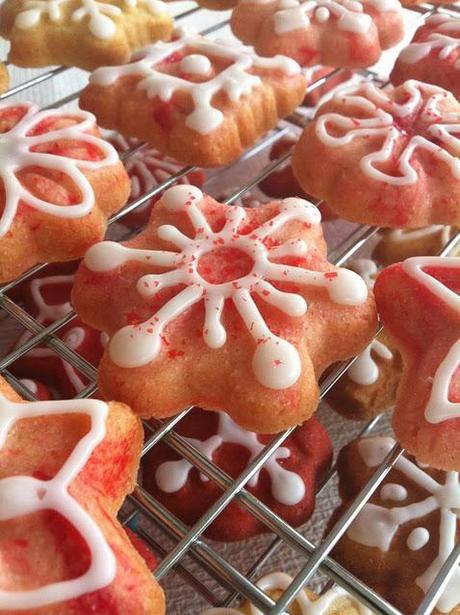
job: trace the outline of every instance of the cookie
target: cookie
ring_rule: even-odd
[[[373,258],[384,266],[401,261],[413,256],[435,256],[439,253],[449,240],[457,231],[456,227],[441,225],[433,225],[417,229],[388,229],[380,231],[379,236],[379,241],[373,252]]]
[[[328,590],[320,596],[307,589],[302,589],[291,605],[288,612],[291,615],[370,615],[370,611],[360,604],[344,590],[337,586]],[[257,582],[258,587],[276,601],[289,586],[293,582],[293,578],[284,572],[275,572],[266,575]],[[240,609],[228,608],[214,608],[206,610],[202,615],[262,615],[261,611],[249,603],[245,603]]]
[[[108,216],[119,209],[125,204],[129,194],[129,179],[113,147],[101,138],[92,115],[81,111],[39,111],[36,106],[26,103],[0,103],[0,157],[3,161],[0,173],[4,188],[0,197],[1,210],[0,221],[0,282],[9,281],[36,264],[43,262],[69,261],[81,257],[92,244],[102,239],[105,233]]]
[[[416,32],[410,44],[401,51],[389,79],[394,85],[398,85],[409,79],[415,79],[440,86],[451,92],[456,98],[460,98],[460,18],[446,13],[438,13],[427,18],[425,22]]]
[[[36,379],[45,384],[59,398],[76,397],[90,382],[89,378],[82,374],[48,345],[44,344],[34,347],[10,366],[11,373],[16,376]],[[73,310],[70,301],[73,276],[69,271],[75,269],[76,265],[64,267],[59,266],[54,268],[53,275],[48,269],[46,273],[23,284],[20,294],[17,298],[23,303],[28,313],[45,327],[65,316]],[[58,331],[58,336],[69,348],[77,353],[95,367],[99,364],[107,340],[104,334],[88,326],[78,318],[75,318]],[[17,341],[13,347],[18,348],[33,336],[27,330]]]
[[[184,169],[183,165],[152,148],[143,146],[124,160],[125,167],[131,181],[131,188],[130,201],[137,199],[176,175]],[[154,203],[162,196],[159,192],[146,202],[124,216],[120,222],[131,227],[140,227],[147,223]],[[109,141],[121,155],[126,153],[142,145],[137,139],[127,139],[115,133],[107,136]],[[194,169],[179,178],[176,183],[194,185],[201,188],[205,180],[205,173],[199,169]]]
[[[173,23],[166,4],[158,0],[5,0],[0,11],[0,34],[12,43],[8,58],[10,63],[24,67],[43,67],[57,64],[91,70],[99,66],[119,64],[128,61],[134,51],[157,40],[169,40],[172,33]]]
[[[2,559],[2,590],[0,594],[0,609],[11,614],[42,612],[48,615],[71,615],[114,611],[144,615],[165,613],[163,593],[117,521],[116,514],[126,496],[134,487],[142,445],[143,431],[139,420],[122,404],[88,400],[25,402],[1,379],[0,384],[0,551]]]
[[[460,470],[460,442],[457,431],[460,427],[459,396],[459,374],[458,370],[460,339],[460,258],[415,257],[386,268],[377,279],[375,291],[380,316],[385,327],[394,340],[403,358],[403,372],[398,391],[393,423],[396,436],[403,446],[421,462],[443,470]]]
[[[313,416],[309,421],[297,428],[248,483],[247,489],[293,527],[298,527],[309,519],[314,509],[316,489],[329,468],[332,457],[332,446],[327,432]],[[194,525],[201,517],[221,496],[222,490],[214,483],[201,476],[198,470],[165,444],[159,443],[146,454],[142,461],[143,486],[164,506],[189,526]],[[213,413],[196,408],[187,414],[175,430],[235,480],[271,439],[246,431],[233,422],[229,416],[223,412]],[[206,531],[206,535],[215,540],[225,542],[239,541],[270,530],[245,509],[234,499]]]
[[[297,63],[286,57],[262,58],[236,41],[214,41],[181,30],[173,42],[153,45],[134,55],[133,61],[127,65],[97,69],[91,76],[90,82],[81,95],[80,106],[94,112],[102,126],[116,130],[126,137],[136,137],[149,143],[161,152],[186,164],[210,167],[228,164],[240,156],[282,118],[290,114],[301,103],[306,87],[306,81]]]
[[[460,485],[457,473],[438,471],[416,462],[414,458],[406,455],[400,457],[391,471],[333,551],[332,558],[387,600],[402,613],[414,613],[453,549],[460,538],[460,526],[457,515],[460,498]],[[341,451],[338,460],[339,485],[343,504],[332,519],[332,523],[343,514],[383,461],[395,443],[391,438],[374,437],[353,441]],[[460,569],[457,565],[433,612],[455,615],[460,611]]]
[[[209,410],[225,410],[240,426],[258,433],[275,433],[310,418],[318,402],[317,378],[330,363],[357,354],[368,344],[377,324],[374,301],[358,274],[328,264],[318,209],[306,201],[291,199],[249,208],[222,205],[193,186],[176,186],[166,191],[155,207],[147,229],[127,244],[103,242],[88,251],[77,273],[71,300],[83,321],[111,336],[99,368],[99,384],[105,397],[133,400],[135,411],[146,418],[172,416],[192,403]]]
[[[360,68],[370,66],[378,61],[383,50],[392,47],[402,40],[404,33],[404,26],[402,8],[398,0],[385,0],[381,2],[374,0],[351,1],[347,0],[292,0],[287,3],[283,0],[241,0],[234,9],[231,19],[232,32],[243,42],[253,45],[260,55],[272,56],[282,54],[294,58],[302,67],[320,64],[335,67]]]
[[[326,399],[336,412],[349,419],[358,420],[368,420],[393,408],[402,368],[402,360],[395,344],[384,330],[357,358],[328,393]],[[373,288],[378,269],[374,262],[369,259],[360,258],[350,262],[347,266],[358,273],[365,281],[369,288]]]
[[[267,195],[272,198],[279,199],[294,197],[304,198],[312,201],[312,197],[304,192],[293,173],[290,158],[288,158],[263,180],[259,182],[258,187]],[[270,160],[277,160],[292,150],[298,140],[300,135],[290,132],[274,143],[269,154]],[[326,203],[322,202],[318,204],[324,222],[338,217],[329,210]]]
[[[294,172],[304,190],[317,198],[326,200],[329,207],[341,217],[354,222],[393,228],[417,228],[434,224],[457,224],[460,219],[460,103],[448,92],[436,86],[411,80],[396,88],[381,89],[369,82],[340,90],[318,110],[315,120],[306,127],[294,151],[292,162]]]

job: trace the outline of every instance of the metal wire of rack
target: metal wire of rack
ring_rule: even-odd
[[[145,424],[146,437],[143,455],[159,442],[164,442],[222,489],[222,495],[192,529],[186,526],[138,484],[127,500],[132,509],[121,519],[131,527],[136,518],[144,516],[173,540],[174,546],[167,551],[141,524],[133,528],[163,558],[154,574],[160,580],[173,569],[212,606],[230,606],[240,597],[246,598],[264,613],[282,615],[300,590],[320,570],[374,611],[388,615],[401,615],[400,611],[331,558],[330,553],[366,503],[370,499],[404,451],[396,444],[347,511],[319,544],[315,544],[277,515],[244,487],[295,428],[290,429],[274,437],[254,459],[235,481],[174,430],[191,408],[168,420],[155,420]],[[40,344],[45,344],[89,379],[91,383],[76,397],[88,397],[96,391],[97,369],[57,337],[60,330],[77,315],[71,312],[49,326],[44,326],[6,294],[47,266],[43,264],[35,267],[0,288],[0,309],[30,333],[27,340],[0,360],[0,372],[25,399],[35,400],[33,393],[8,370],[15,361]],[[242,573],[203,538],[203,532],[234,498],[272,533],[274,538],[248,570]],[[287,545],[299,554],[306,563],[276,603],[253,583],[257,573],[281,545]],[[454,569],[460,563],[460,543],[451,553],[416,611],[416,615],[427,615],[434,608]],[[353,230],[331,253],[330,260],[337,265],[343,265],[372,239],[379,229],[362,226]],[[169,179],[129,203],[109,220],[113,224],[189,173],[194,167],[185,167]],[[303,114],[296,114],[284,121],[269,135],[244,155],[249,158],[264,150],[294,127],[302,127],[307,120]],[[59,76],[70,69],[58,66],[21,83],[0,96],[0,102]],[[268,163],[253,177],[227,198],[227,203],[233,203],[289,159],[288,155]],[[218,596],[183,564],[187,555],[226,591],[225,597]],[[353,363],[353,359],[335,367],[320,383],[321,400]],[[460,243],[460,231],[443,246],[440,256],[449,255]],[[309,85],[307,93],[317,89],[343,70],[338,69]],[[77,100],[79,91],[52,103],[48,108],[57,108]],[[368,435],[378,426],[381,417],[375,417],[361,429],[360,435]],[[423,17],[439,9],[429,5],[420,5],[411,8]],[[317,495],[329,485],[335,474],[334,466],[318,488]],[[372,70],[358,71],[362,79],[382,81]],[[176,16],[177,21],[196,14],[204,9],[194,7]],[[206,29],[203,34],[207,35],[224,27],[228,22],[222,21]],[[124,161],[145,146],[140,144],[120,156]],[[451,5],[440,10],[460,12],[460,6]]]

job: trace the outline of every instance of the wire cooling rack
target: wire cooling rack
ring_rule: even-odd
[[[222,488],[222,495],[193,527],[188,528],[138,484],[128,500],[122,514],[122,522],[129,525],[163,558],[154,574],[160,581],[173,570],[211,606],[234,606],[242,596],[249,600],[265,614],[280,615],[285,611],[300,589],[320,571],[326,575],[330,583],[337,583],[376,612],[397,615],[401,612],[329,557],[331,552],[366,503],[372,496],[403,452],[397,443],[347,511],[322,541],[314,543],[288,524],[244,488],[251,478],[295,429],[290,429],[274,437],[253,460],[236,481],[232,479],[173,429],[188,412],[189,407],[172,419],[145,423],[146,438],[143,453],[147,452],[161,440],[186,459],[204,475]],[[27,399],[34,399],[34,395],[8,369],[15,361],[40,344],[46,344],[91,381],[77,397],[88,397],[96,391],[97,369],[57,337],[60,330],[76,316],[71,312],[46,328],[8,296],[8,292],[43,269],[47,265],[38,265],[0,288],[0,309],[29,332],[32,336],[20,346],[0,359],[0,373]],[[203,532],[234,498],[274,535],[267,547],[242,572],[202,536]],[[302,561],[300,570],[289,587],[276,603],[254,584],[258,573],[281,546],[289,546]],[[355,225],[330,253],[330,261],[341,266],[369,243],[379,229]],[[428,614],[432,611],[454,568],[460,561],[460,543],[452,552],[416,611],[416,615]],[[280,124],[272,133],[246,153],[244,158],[249,159],[265,150],[293,128],[302,127],[309,120],[300,109]],[[25,80],[0,96],[1,102],[57,78],[70,69],[58,66]],[[166,181],[132,201],[110,219],[110,224],[115,223],[190,172],[193,167],[186,167]],[[234,202],[288,160],[289,153],[279,159],[265,164],[227,199],[228,204]],[[338,365],[320,383],[321,400],[352,364],[352,360]],[[437,9],[429,4],[411,8],[411,12],[421,18],[438,10],[460,12],[460,6],[451,5]],[[191,17],[199,24],[208,12],[195,6],[175,16],[178,22]],[[381,76],[371,70],[360,70],[353,76],[383,84]],[[343,69],[338,69],[309,85],[307,92],[312,92],[340,73]],[[78,91],[49,104],[46,108],[59,108],[78,99]],[[442,249],[440,256],[449,255],[460,243],[460,231]],[[362,427],[360,435],[370,434],[378,427],[381,417],[376,417]],[[334,481],[336,473],[334,467],[318,488],[318,496]],[[223,29],[229,23],[224,18],[202,32],[207,35]],[[169,538],[169,548],[163,546],[149,527],[156,527]],[[142,144],[121,155],[124,161],[141,148]],[[196,569],[205,571],[212,582],[205,582]],[[187,609],[187,614],[198,615],[192,604]],[[213,13],[218,19],[226,13]],[[192,559],[195,567],[187,566]],[[138,519],[149,521],[147,525]]]

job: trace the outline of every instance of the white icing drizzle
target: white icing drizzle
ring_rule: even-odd
[[[453,377],[460,363],[460,338],[452,345],[447,354],[438,367],[434,375],[430,397],[426,406],[424,415],[427,422],[436,424],[451,419],[460,418],[460,402],[450,402],[449,397],[449,388]],[[403,262],[403,268],[406,273],[414,278],[422,285],[453,309],[460,313],[460,296],[431,275],[425,272],[423,268],[430,267],[451,268],[456,269],[460,268],[460,260],[456,257],[445,258],[435,257],[412,257]]]
[[[417,40],[417,33],[414,41],[401,51],[398,60],[407,64],[414,64],[422,60],[435,50],[439,50],[438,57],[441,60],[447,60],[454,53],[460,51],[460,19],[456,17],[445,14],[439,14],[427,19],[426,24],[436,26],[429,34],[426,40]],[[455,69],[460,70],[460,58],[459,57],[454,64]]]
[[[372,26],[373,22],[372,18],[367,14],[363,12],[363,3],[352,0],[341,0],[340,2],[335,0],[306,0],[302,2],[298,2],[287,8],[282,8],[273,14],[274,27],[276,34],[285,34],[292,31],[303,28],[308,28],[313,20],[320,24],[328,22],[333,16],[337,21],[337,26],[341,29],[345,31],[361,34],[367,33]]]
[[[169,13],[166,5],[159,0],[125,0],[119,5],[108,2],[102,2],[98,0],[80,0],[80,4],[70,15],[70,21],[77,23],[87,19],[89,32],[98,39],[105,40],[113,38],[117,31],[117,19],[121,17],[126,10],[133,10],[140,4],[149,10],[152,15]],[[61,23],[66,12],[62,10],[71,0],[29,0],[25,4],[24,9],[17,14],[15,20],[15,27],[25,30],[39,26],[42,16],[46,15],[52,23]]]
[[[422,83],[414,80],[408,80],[396,90],[405,93],[403,104],[397,104],[392,97],[393,90],[378,90],[374,84],[363,84],[340,90],[333,98],[338,107],[350,105],[357,106],[364,112],[370,113],[371,117],[364,118],[349,117],[338,112],[325,113],[317,118],[315,125],[316,136],[327,146],[338,147],[350,144],[356,139],[367,139],[371,137],[381,137],[383,143],[381,148],[364,156],[360,162],[361,171],[371,179],[398,186],[411,185],[418,181],[418,175],[412,164],[412,159],[420,149],[430,153],[439,160],[445,162],[455,179],[460,181],[460,113],[444,113],[441,109],[439,103],[444,100],[455,100],[450,93],[436,86]],[[417,116],[419,134],[409,136],[404,129],[400,128],[398,122],[412,115]],[[374,166],[392,160],[396,155],[398,175],[390,175]],[[330,127],[338,129],[343,136],[335,136]],[[401,143],[405,146],[399,151]],[[393,154],[396,148],[399,154]]]
[[[393,358],[393,353],[381,342],[375,338],[371,343],[357,358],[347,371],[348,378],[353,382],[359,385],[365,386],[369,386],[377,382],[380,373],[378,365],[372,356],[373,352],[383,359],[390,360]]]
[[[237,425],[227,414],[219,412],[217,432],[205,441],[189,438],[184,438],[211,461],[213,461],[213,456],[222,445],[228,443],[237,444],[247,449],[250,453],[248,464],[263,450],[265,445],[260,442],[256,433],[247,431]],[[275,500],[282,504],[292,506],[298,504],[305,496],[305,485],[302,478],[296,473],[286,469],[279,463],[279,459],[288,459],[290,455],[289,447],[279,447],[264,465],[263,469],[269,474],[271,481],[271,491]],[[178,491],[186,484],[189,474],[193,467],[186,459],[168,461],[159,465],[155,474],[156,483],[161,490],[167,493],[174,493]],[[260,474],[260,469],[248,483],[250,487],[256,487],[258,483]],[[207,481],[207,477],[201,474],[201,480]]]
[[[92,187],[82,170],[93,171],[119,163],[118,154],[111,145],[102,139],[86,132],[95,127],[95,120],[92,114],[82,111],[65,113],[51,110],[41,111],[34,105],[22,102],[19,106],[27,110],[24,116],[8,131],[0,134],[0,174],[5,192],[5,203],[0,220],[0,237],[4,236],[10,229],[16,217],[20,202],[24,202],[29,207],[54,216],[73,219],[80,218],[90,213],[96,203]],[[76,204],[60,206],[43,200],[32,194],[27,187],[23,185],[16,175],[18,171],[32,166],[58,171],[71,180],[80,193],[80,201]],[[82,145],[87,145],[98,150],[102,156],[101,160],[95,161],[72,158],[61,154],[41,153],[33,150],[38,147],[60,141],[74,141]],[[29,135],[40,123],[66,117],[74,118],[77,122],[73,125],[55,129],[35,136]],[[0,104],[0,114],[17,106],[11,103]]]
[[[168,157],[153,148],[143,147],[140,150],[126,158],[124,162],[125,168],[131,180],[131,198],[136,199],[145,193],[158,186],[183,169],[183,165]],[[119,152],[127,152],[134,146],[138,144],[137,140],[127,140],[116,132],[107,137]],[[150,202],[147,202],[135,209],[135,212],[143,212],[150,206]],[[191,184],[187,175],[186,175],[177,180],[178,184]]]
[[[107,404],[97,400],[68,400],[15,403],[0,394],[0,452],[6,441],[9,432],[17,421],[28,418],[80,413],[89,415],[91,422],[91,427],[87,434],[79,441],[54,478],[47,480],[40,480],[30,476],[11,476],[0,479],[0,521],[6,521],[43,510],[54,510],[70,522],[77,530],[87,544],[91,557],[91,563],[87,571],[78,578],[52,583],[39,588],[23,591],[12,591],[0,590],[0,610],[29,610],[64,601],[74,599],[107,586],[113,581],[116,573],[116,560],[101,530],[79,502],[72,497],[68,490],[73,481],[85,466],[98,444],[102,442],[106,433]]]
[[[345,305],[360,305],[367,300],[367,287],[358,275],[346,269],[336,269],[332,272],[320,272],[271,261],[291,255],[307,254],[308,248],[304,241],[299,239],[288,240],[281,246],[268,249],[264,242],[291,220],[319,225],[321,217],[318,208],[301,199],[286,199],[280,203],[279,213],[247,235],[240,232],[246,217],[245,209],[233,206],[226,209],[226,221],[221,231],[214,233],[199,206],[204,194],[194,186],[176,186],[163,193],[162,204],[167,210],[186,213],[194,229],[194,238],[189,238],[173,225],[161,225],[158,230],[158,237],[177,246],[178,252],[155,250],[136,250],[111,242],[102,242],[89,249],[84,260],[86,267],[95,272],[110,271],[130,261],[138,261],[172,269],[166,273],[145,275],[138,280],[137,289],[144,298],[150,299],[162,288],[175,287],[180,284],[186,286],[145,322],[134,326],[125,326],[113,335],[109,344],[109,351],[112,361],[121,367],[132,368],[147,364],[160,354],[164,329],[194,304],[204,300],[205,316],[203,337],[209,348],[220,348],[226,343],[226,332],[220,320],[226,299],[231,299],[253,339],[256,346],[252,364],[255,377],[264,386],[274,389],[285,389],[296,383],[301,373],[301,361],[296,348],[270,331],[252,296],[254,292],[261,299],[293,318],[301,317],[307,312],[307,303],[301,295],[278,290],[269,281],[294,283],[300,285],[324,287],[333,302]],[[218,247],[236,249],[248,255],[254,263],[249,273],[240,278],[219,284],[210,283],[198,273],[198,262],[204,254],[213,252]]]
[[[387,240],[396,244],[403,244],[435,236],[435,235],[440,234],[440,240],[442,244],[445,244],[449,239],[451,227],[444,225],[432,225],[426,227],[415,229],[393,229],[387,232],[385,237]]]
[[[460,506],[460,485],[458,472],[445,472],[445,483],[439,483],[416,464],[404,457],[400,457],[394,467],[416,485],[427,491],[429,495],[421,501],[398,507],[386,508],[368,502],[347,533],[349,539],[363,545],[377,548],[384,552],[388,552],[399,529],[409,522],[439,511],[440,518],[438,554],[424,573],[416,579],[417,585],[426,593],[456,544],[457,524],[457,513]],[[359,452],[365,464],[372,468],[380,465],[395,443],[391,438],[368,438],[360,441],[358,447]],[[449,581],[436,606],[441,613],[449,613],[460,604],[460,565],[452,570]],[[429,541],[430,536],[426,528],[416,528],[408,537],[408,547],[412,550],[419,550]]]
[[[352,597],[343,589],[338,586],[334,586],[315,600],[311,600],[306,592],[302,590],[297,595],[294,601],[300,615],[324,615],[329,612],[336,601],[347,599],[350,604],[362,615],[371,615],[371,611]],[[257,582],[257,586],[266,593],[287,590],[293,581],[293,578],[288,574],[280,572],[274,572],[263,577]],[[202,615],[238,615],[242,612],[229,608],[207,609]],[[250,615],[262,615],[262,612],[253,605],[250,605]]]
[[[256,55],[250,48],[236,43],[231,45],[216,41],[210,41],[201,36],[181,31],[181,35],[177,40],[167,43],[159,42],[134,55],[134,62],[121,66],[100,68],[93,72],[89,82],[101,86],[110,86],[119,79],[128,76],[136,76],[141,77],[135,88],[145,91],[147,98],[158,98],[164,102],[169,102],[176,91],[187,92],[193,101],[193,111],[185,118],[186,126],[201,134],[208,134],[220,127],[224,120],[224,114],[213,105],[213,97],[220,92],[224,92],[232,103],[238,102],[242,96],[249,96],[253,89],[261,86],[263,82],[261,77],[251,71],[259,69],[280,71],[289,76],[300,74],[300,66],[293,60],[283,56],[264,58]],[[208,80],[197,83],[187,80],[185,76],[178,76],[161,71],[161,63],[178,52],[189,55],[187,63],[192,65],[194,74],[204,75],[205,57],[209,62],[210,76]],[[211,70],[213,56],[228,61],[228,66],[213,76]]]
[[[73,310],[69,300],[57,304],[47,303],[46,298],[43,293],[44,287],[57,286],[55,287],[73,285],[74,275],[55,275],[41,278],[37,278],[31,281],[30,286],[31,295],[35,306],[38,311],[36,318],[37,322],[43,325],[48,325],[57,320],[65,316]],[[82,391],[86,386],[74,366],[66,361],[57,353],[47,346],[33,347],[27,354],[26,357],[35,358],[47,358],[59,361],[66,375],[73,387],[76,393]],[[73,350],[78,351],[85,341],[86,335],[85,329],[80,326],[76,326],[66,332],[63,341]],[[18,340],[16,347],[19,347],[32,337],[32,332],[26,331]]]

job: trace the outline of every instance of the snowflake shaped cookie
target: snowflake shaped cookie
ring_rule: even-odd
[[[34,105],[5,103],[0,106],[0,179],[3,186],[2,205],[0,219],[0,243],[2,247],[0,261],[0,280],[5,281],[14,277],[31,266],[43,261],[69,260],[81,256],[87,247],[104,235],[107,217],[125,203],[129,192],[128,178],[114,148],[100,137],[93,116],[86,112],[39,111]],[[110,201],[106,195],[107,189],[111,191]]]
[[[10,62],[16,65],[30,67],[60,64],[92,70],[98,66],[113,64],[128,61],[133,51],[157,40],[168,40],[172,32],[172,21],[165,3],[160,0],[7,0],[2,6],[0,15],[1,21],[0,29],[3,36],[11,41]]]
[[[11,371],[15,376],[35,379],[50,387],[59,398],[74,397],[89,384],[88,379],[51,348],[46,345],[38,345],[12,364]],[[35,278],[22,289],[18,297],[25,305],[28,312],[43,326],[48,326],[71,312],[70,294],[73,283],[73,275],[67,272],[76,268],[65,267],[65,272],[59,265],[54,272]],[[106,336],[84,324],[80,319],[76,318],[59,330],[58,335],[67,345],[96,368],[102,355],[106,341]],[[19,347],[32,337],[31,332],[24,332],[14,346]]]
[[[314,508],[315,488],[329,469],[332,456],[332,449],[329,437],[316,418],[312,417],[295,431],[275,452],[248,484],[249,491],[296,528],[308,520]],[[221,490],[211,481],[200,475],[186,459],[181,458],[164,444],[152,448],[142,461],[144,487],[159,501],[186,523],[193,525],[220,496]],[[241,428],[224,412],[212,413],[195,408],[178,424],[178,433],[233,478],[237,478],[248,465],[263,449],[268,439]],[[209,537],[223,542],[239,541],[267,531],[268,529],[237,503],[233,501],[205,533]]]
[[[381,2],[369,0],[240,0],[232,13],[231,26],[234,33],[242,41],[253,45],[258,53],[269,56],[279,53],[288,55],[304,66],[319,64],[336,67],[363,67],[373,65],[379,58],[382,51],[397,44],[403,37],[404,29],[401,6],[398,0],[385,0]]]
[[[402,445],[419,460],[444,470],[460,470],[460,447],[457,435],[460,425],[460,399],[458,395],[458,382],[460,358],[460,264],[459,258],[414,257],[384,270],[377,280],[375,289],[380,315],[386,328],[395,340],[404,358],[404,368],[399,388],[393,423],[394,430]]]
[[[414,612],[457,543],[460,533],[458,514],[460,506],[460,485],[458,473],[437,471],[417,462],[405,455],[400,458],[373,498],[363,509],[333,553],[334,558],[376,590],[402,612]],[[344,509],[349,504],[390,451],[395,442],[392,438],[374,437],[354,441],[341,451],[338,462],[340,484],[344,497]],[[452,571],[448,582],[436,606],[438,613],[454,613],[460,604],[460,567],[456,566]],[[375,568],[378,564],[379,575],[375,575]]]
[[[83,320],[111,335],[101,366],[100,381],[102,387],[121,384],[121,378],[128,377],[134,385],[141,374],[155,372],[159,379],[193,371],[196,362],[197,373],[173,394],[164,390],[164,399],[147,408],[137,403],[136,411],[166,416],[177,411],[192,400],[207,409],[226,408],[236,423],[258,432],[277,431],[281,425],[296,423],[310,415],[316,404],[317,386],[311,370],[318,358],[316,349],[310,357],[308,337],[317,330],[315,347],[322,346],[334,329],[341,337],[334,346],[334,352],[347,355],[362,344],[374,327],[375,316],[365,283],[353,272],[333,268],[326,262],[318,209],[306,201],[291,199],[253,209],[221,205],[192,186],[177,186],[166,191],[154,209],[148,229],[127,245],[104,241],[88,251],[76,278],[73,300]],[[103,323],[100,318],[102,305],[95,312],[88,304],[89,288],[103,288],[107,283],[112,287],[108,294],[121,296],[107,311],[111,314]],[[360,318],[365,326],[354,339],[343,339],[342,326],[355,327]],[[216,372],[212,395],[201,380],[212,365]],[[225,392],[234,376],[238,379],[233,404],[230,393],[227,406]],[[321,348],[321,371],[331,360],[330,351]],[[284,400],[288,407],[279,409],[279,416],[271,416],[270,406],[277,407]],[[95,304],[108,301],[96,291]],[[320,320],[314,320],[320,305],[325,311]],[[160,388],[153,377],[149,382],[155,389]],[[131,395],[126,391],[117,390],[120,395]]]
[[[456,98],[460,98],[460,18],[449,14],[440,13],[429,17],[424,24],[416,32],[410,44],[402,50],[398,57],[390,78],[393,84],[398,85],[409,79],[416,79],[440,86],[451,92]]]
[[[460,216],[460,105],[450,93],[436,86],[415,81],[408,81],[395,89],[379,89],[373,84],[363,84],[341,90],[319,109],[315,121],[305,129],[293,155],[293,169],[303,189],[318,198],[325,199],[330,207],[346,219],[382,226],[405,228],[416,228],[435,223],[458,223]],[[324,159],[325,163],[321,169],[315,168],[315,175],[309,167],[313,160]]]
[[[227,164],[242,154],[244,150],[296,108],[302,100],[307,82],[295,60],[281,56],[266,58],[256,55],[253,50],[234,41],[213,41],[187,31],[179,30],[175,41],[153,45],[134,55],[132,62],[121,66],[100,68],[93,73],[80,99],[81,107],[93,111],[103,127],[116,129],[122,134],[149,142],[158,150],[182,162],[206,167]],[[120,113],[114,114],[114,108],[120,108]],[[259,122],[253,122],[256,115]]]
[[[0,590],[0,608],[8,612],[60,607],[62,613],[67,613],[67,603],[72,605],[72,612],[89,612],[98,610],[98,605],[110,602],[123,612],[129,606],[140,611],[150,608],[164,614],[162,593],[134,552],[133,548],[117,523],[115,513],[124,497],[131,490],[136,474],[142,442],[142,428],[125,406],[93,400],[23,402],[2,379],[0,386],[0,551],[5,564],[3,572],[7,589]],[[132,602],[131,596],[123,591],[128,578],[133,587],[147,587],[146,595]],[[30,570],[34,565],[34,583],[30,590]]]

